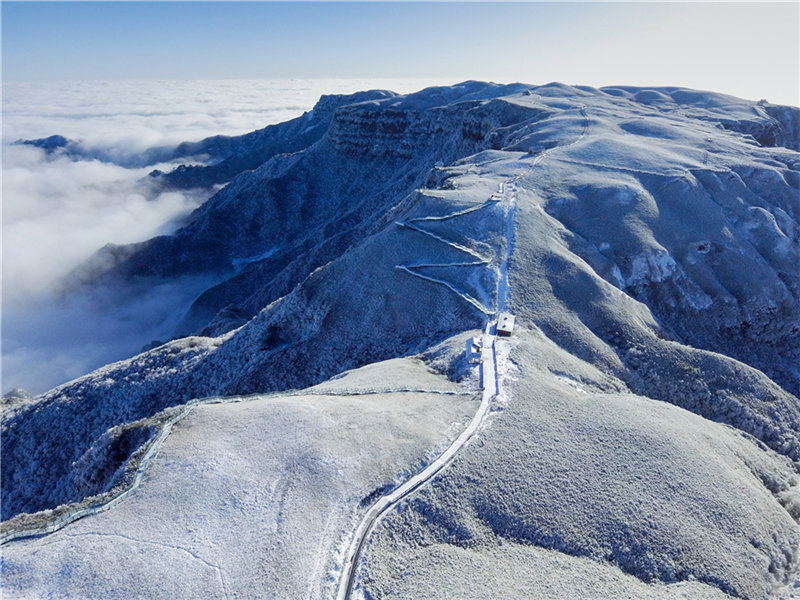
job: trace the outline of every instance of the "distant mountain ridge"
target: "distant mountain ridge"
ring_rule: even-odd
[[[241,172],[255,168],[276,154],[302,150],[320,138],[329,124],[337,107],[345,104],[396,95],[392,92],[375,90],[345,95],[323,95],[312,110],[297,118],[239,136],[215,135],[196,142],[184,142],[174,146],[161,146],[150,148],[140,153],[122,154],[117,150],[106,150],[87,147],[82,142],[55,135],[44,138],[28,140],[20,139],[14,143],[42,148],[48,155],[61,155],[74,160],[98,160],[128,167],[145,167],[160,163],[189,159],[201,160],[204,164],[198,165],[181,165],[169,172],[153,171],[150,175],[155,182],[168,189],[211,188],[214,184],[226,183]]]

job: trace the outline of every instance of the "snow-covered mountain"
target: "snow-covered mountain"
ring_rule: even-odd
[[[445,469],[378,520],[357,566],[357,588],[366,597],[583,597],[601,585],[598,597],[768,597],[793,580],[798,554],[800,426],[800,110],[679,88],[602,88],[465,83],[403,96],[383,91],[323,97],[313,111],[295,120],[236,138],[216,138],[154,151],[141,160],[204,159],[204,164],[151,175],[166,186],[205,187],[230,181],[173,233],[137,245],[106,247],[73,275],[72,285],[146,295],[166,282],[205,282],[205,289],[185,310],[171,341],[30,399],[21,393],[5,400],[3,424],[2,505],[5,533],[45,526],[64,515],[105,502],[136,480],[135,496],[49,536],[57,542],[21,538],[4,546],[4,578],[10,594],[44,596],[62,586],[65,596],[113,597],[117,568],[143,579],[151,561],[128,565],[125,551],[105,560],[107,534],[200,556],[220,583],[219,594],[331,597],[343,565],[342,547],[369,506],[431,460],[465,425],[465,402],[451,399],[478,390],[478,368],[464,355],[464,342],[504,309],[517,315],[514,336],[496,341],[498,394],[478,432]],[[216,547],[230,514],[226,491],[197,504],[198,490],[186,488],[170,497],[168,482],[196,469],[206,452],[215,466],[207,485],[220,485],[233,451],[244,456],[262,440],[284,439],[292,419],[271,420],[277,405],[289,415],[318,410],[379,446],[367,470],[352,472],[347,442],[321,443],[327,425],[296,417],[301,446],[275,446],[254,462],[287,455],[261,474],[233,468],[242,478],[294,478],[293,503],[305,502],[319,481],[338,481],[335,494],[311,508],[322,535],[298,534],[303,514],[278,512],[259,527],[278,527],[270,542],[286,550],[266,568],[228,576],[219,556],[267,551],[252,540],[234,552],[236,536]],[[171,502],[197,516],[195,537],[170,528],[137,530],[137,510],[158,512]],[[203,405],[179,422],[182,447],[167,427],[191,400],[251,396],[259,431],[230,403]],[[386,402],[384,424],[352,417],[353,401],[367,392]],[[164,445],[153,479],[135,478],[151,440]],[[81,586],[59,572],[86,572],[105,559],[104,577]],[[333,400],[322,411],[308,388],[332,378]],[[317,557],[298,580],[293,566],[309,544]],[[148,595],[169,597],[162,574],[143,583]],[[202,440],[211,433],[244,440],[235,450]],[[276,487],[251,506],[274,510]],[[69,140],[55,140],[52,152],[68,151]],[[240,534],[252,517],[233,519]]]

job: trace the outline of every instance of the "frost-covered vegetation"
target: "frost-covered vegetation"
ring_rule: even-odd
[[[444,561],[445,581],[453,582],[455,572],[470,564],[491,564],[494,571],[523,574],[506,590],[492,591],[479,574],[463,573],[453,596],[458,597],[477,585],[491,597],[585,597],[587,583],[604,576],[571,559],[555,579],[527,573],[529,560],[543,568],[553,563],[553,554],[523,549],[528,545],[614,565],[646,582],[700,582],[706,585],[643,590],[637,582],[618,577],[590,597],[713,597],[707,585],[736,597],[764,598],[794,570],[800,536],[790,504],[797,495],[798,476],[793,461],[753,442],[751,437],[668,404],[611,390],[624,385],[558,349],[540,330],[522,331],[510,351],[510,364],[516,366],[502,383],[511,399],[481,437],[482,443],[468,447],[454,466],[385,520],[373,536],[362,584],[375,597],[419,597],[430,584],[431,574]],[[587,581],[572,582],[588,568]],[[442,597],[435,590],[427,597]]]
[[[566,555],[564,597],[583,597],[584,582],[608,579],[607,596],[764,598],[793,578],[800,539],[797,463],[800,458],[800,199],[799,110],[690,90],[467,84],[401,96],[385,92],[341,100],[320,137],[298,150],[297,126],[288,127],[285,149],[270,137],[272,158],[239,176],[196,211],[178,232],[96,258],[81,273],[96,288],[134,282],[141,291],[179,277],[207,277],[215,282],[198,297],[175,332],[177,339],[31,399],[18,393],[3,406],[3,519],[71,503],[113,487],[111,464],[98,456],[118,438],[108,431],[196,398],[307,388],[346,370],[413,354],[455,381],[468,376],[463,343],[502,303],[517,316],[517,335],[497,350],[504,383],[488,426],[441,476],[381,522],[364,556],[358,590],[379,597],[437,597],[447,584],[468,592],[491,579],[453,578],[473,565],[497,564],[497,573],[515,573],[527,562],[551,566],[556,552]],[[549,581],[527,575],[497,592],[498,597],[547,597]],[[359,371],[373,391],[387,391],[386,372]],[[396,374],[409,394],[420,385],[417,373]],[[280,596],[281,582],[269,568],[260,581]],[[319,452],[319,441],[304,437],[308,453]],[[436,576],[442,559],[452,565]]]
[[[44,538],[18,540],[3,547],[3,598],[183,598],[330,597],[341,561],[340,550],[376,490],[395,487],[410,471],[418,470],[459,432],[477,406],[475,395],[432,373],[418,360],[406,359],[374,364],[299,394],[229,398],[227,402],[198,405],[174,426],[138,490],[108,512],[96,513]],[[428,392],[404,391],[409,384]]]

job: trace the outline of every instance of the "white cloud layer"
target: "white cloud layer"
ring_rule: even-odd
[[[379,88],[405,93],[415,91],[430,85],[458,83],[454,80],[392,79],[300,79],[292,80],[124,81],[37,82],[3,82],[3,141],[44,137],[55,134],[82,141],[92,147],[129,149],[135,152],[154,145],[172,144],[218,134],[237,135],[298,116],[313,106],[322,94],[343,93]]]
[[[322,94],[381,88],[407,93],[433,84],[451,84],[449,80],[267,80],[66,82],[3,82],[3,153],[2,392],[21,386],[36,394],[114,360],[136,353],[144,343],[167,336],[200,289],[199,282],[166,287],[117,311],[108,309],[108,303],[85,297],[57,298],[54,293],[63,277],[106,243],[125,244],[169,232],[175,222],[207,198],[196,193],[170,192],[152,196],[140,182],[154,167],[131,169],[96,161],[72,161],[64,157],[48,158],[41,149],[11,144],[18,139],[33,139],[58,134],[80,142],[86,147],[108,150],[118,155],[132,154],[156,145],[169,145],[219,134],[237,135],[292,118],[311,108]]]
[[[170,221],[187,213],[207,197],[198,193],[172,192],[162,193],[153,198],[148,197],[146,189],[138,183],[151,169],[128,169],[96,161],[74,162],[64,157],[48,160],[42,150],[27,146],[5,148],[3,182],[4,301],[12,303],[31,294],[47,291],[59,279],[107,242],[128,243],[143,240],[167,229]]]

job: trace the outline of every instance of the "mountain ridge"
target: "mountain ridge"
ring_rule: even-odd
[[[166,279],[203,275],[212,281],[175,325],[177,339],[135,357],[105,367],[13,408],[3,418],[3,519],[78,501],[88,493],[73,467],[110,428],[201,397],[230,396],[307,388],[349,369],[414,355],[454,381],[468,382],[471,373],[462,344],[505,304],[518,317],[515,336],[504,349],[506,399],[500,399],[484,443],[518,459],[496,466],[477,444],[400,517],[390,519],[377,551],[426,554],[408,532],[459,548],[506,540],[609,562],[644,581],[701,581],[735,597],[768,597],[767,571],[785,583],[795,568],[798,533],[792,475],[800,458],[800,379],[795,366],[800,357],[800,156],[796,151],[798,110],[678,88],[536,86],[469,83],[402,96],[388,95],[337,106],[327,130],[305,149],[275,155],[253,170],[243,172],[197,210],[176,233],[114,252],[83,271],[84,286],[134,284],[144,291]],[[662,525],[652,531],[638,518],[625,530],[617,499],[600,494],[596,500],[609,514],[589,518],[590,503],[576,502],[574,520],[546,527],[536,513],[503,505],[558,501],[555,478],[540,490],[523,475],[546,446],[576,470],[582,430],[594,436],[590,419],[577,429],[537,423],[541,403],[566,416],[591,399],[586,409],[612,440],[597,447],[599,466],[624,479],[625,467],[614,455],[633,457],[629,444],[648,452],[639,435],[668,450],[679,470],[689,456],[665,442],[670,418],[682,419],[703,443],[698,472],[714,473],[733,500],[717,513],[699,474],[666,501],[644,485],[640,500]],[[687,515],[676,526],[677,544],[668,543],[661,514],[698,497],[706,522],[694,533]],[[725,568],[723,555],[681,555],[680,543],[731,549],[749,534],[760,543],[738,553]],[[726,526],[724,512],[748,503],[768,507],[769,516]],[[367,558],[364,584],[403,586]],[[733,465],[730,480],[713,469],[715,456]],[[664,420],[664,431],[646,424],[648,406]],[[586,531],[572,525],[588,520],[597,524]],[[636,416],[626,423],[626,402]],[[770,525],[781,533],[767,541]]]

